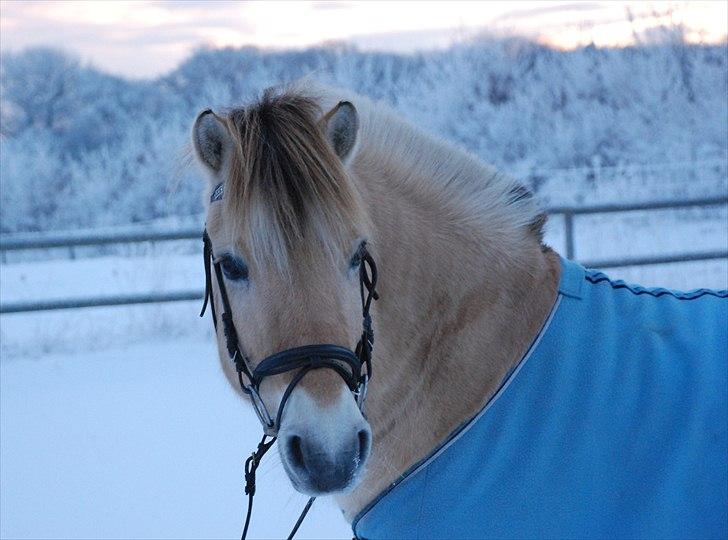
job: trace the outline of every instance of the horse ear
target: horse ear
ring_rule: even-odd
[[[219,173],[227,155],[232,147],[232,139],[227,129],[216,114],[211,109],[207,109],[199,113],[194,123],[192,131],[192,139],[196,155],[200,162],[208,168],[214,173]]]
[[[353,104],[348,101],[341,101],[330,111],[324,116],[325,130],[326,138],[336,154],[345,163],[353,154],[353,150],[357,141],[359,123],[358,114]]]

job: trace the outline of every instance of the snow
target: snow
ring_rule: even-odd
[[[609,214],[582,216],[576,217],[574,226],[575,234],[576,258],[584,260],[605,260],[621,258],[689,254],[704,251],[726,250],[728,246],[728,209],[725,205],[721,208],[704,208],[631,212],[616,216]]]
[[[261,430],[252,410],[235,395],[222,375],[212,341],[183,338],[108,349],[101,352],[36,355],[0,361],[0,455],[0,538],[236,538],[240,534],[245,508],[243,488],[243,461],[258,442]],[[280,538],[288,534],[307,498],[291,488],[275,452],[270,451],[260,468],[250,538]],[[352,532],[331,501],[319,499],[299,532],[299,538],[349,538]]]
[[[48,352],[72,352],[80,350],[98,350],[117,346],[121,343],[135,343],[154,340],[161,336],[196,338],[202,340],[211,337],[210,326],[199,319],[198,315],[201,302],[182,302],[171,304],[157,304],[18,314],[3,316],[0,326],[0,352],[10,356],[25,356]],[[183,290],[204,290],[204,274],[201,254],[193,255],[168,254],[156,256],[121,256],[95,257],[82,259],[37,261],[0,265],[0,298],[3,302],[69,298]]]
[[[205,286],[201,252],[198,256],[168,255],[157,257],[100,257],[72,260],[54,260],[4,265],[2,297],[4,301],[46,299],[50,300],[67,297],[90,296],[108,294],[136,293],[151,290],[160,292],[189,288],[195,284],[201,289]]]

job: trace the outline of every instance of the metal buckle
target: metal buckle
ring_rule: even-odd
[[[368,384],[368,375],[364,374],[361,381],[360,385],[354,393],[357,405],[363,413],[367,392]]]
[[[277,427],[274,420],[271,417],[265,405],[256,388],[251,386],[249,394],[255,411],[262,425],[265,434],[271,437],[275,437],[277,433]]]

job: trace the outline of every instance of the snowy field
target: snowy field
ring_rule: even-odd
[[[259,438],[259,422],[232,392],[219,369],[211,340],[161,338],[157,341],[130,346],[122,342],[104,352],[37,355],[0,361],[1,450],[0,486],[0,537],[5,538],[239,538],[245,509],[243,489],[243,462]],[[279,538],[287,535],[307,499],[290,488],[276,453],[269,452],[259,470],[255,510],[250,533],[251,538]],[[318,500],[300,531],[300,538],[350,538],[350,529],[331,502]]]

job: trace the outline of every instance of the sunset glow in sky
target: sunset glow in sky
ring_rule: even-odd
[[[311,1],[247,2],[183,0],[93,1],[30,1],[2,0],[0,4],[0,45],[4,51],[43,45],[65,48],[105,71],[133,77],[150,77],[171,70],[196,48],[251,45],[276,48],[303,47],[322,43],[346,41],[366,50],[410,51],[445,47],[471,38],[483,32],[524,35],[559,48],[570,48],[593,43],[598,46],[622,46],[634,43],[636,35],[648,35],[650,29],[663,24],[682,24],[686,28],[688,41],[710,43],[725,41],[728,30],[728,2],[721,0],[704,2],[562,1],[421,2],[333,1]]]

